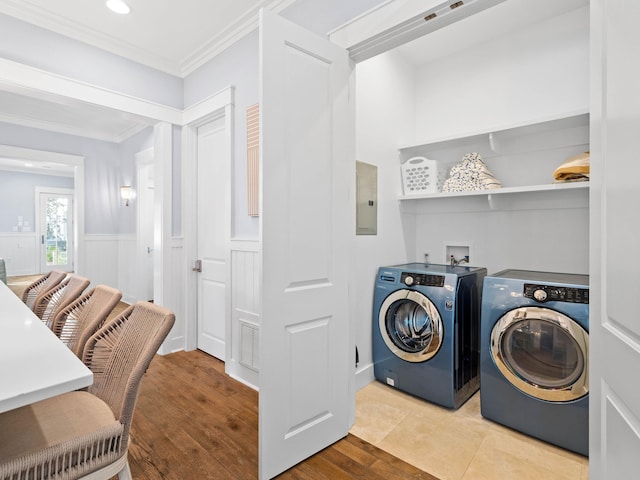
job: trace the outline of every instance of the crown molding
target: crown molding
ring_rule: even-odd
[[[87,44],[177,77],[183,78],[216,56],[242,38],[258,28],[258,12],[261,7],[278,13],[296,2],[296,0],[275,0],[269,1],[263,0],[254,7],[246,11],[244,15],[219,34],[215,35],[193,52],[178,62],[165,58],[145,49],[142,49],[114,37],[97,32],[67,18],[40,9],[23,0],[0,0],[0,12],[40,27]]]
[[[185,77],[221,53],[235,43],[258,28],[259,24],[259,9],[264,8],[278,14],[298,0],[273,0],[269,2],[264,1],[257,5],[253,8],[246,11],[245,14],[223,31],[212,37],[200,47],[191,54],[183,59],[180,65],[181,72],[181,76]]]

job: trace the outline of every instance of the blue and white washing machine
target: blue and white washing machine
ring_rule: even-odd
[[[506,270],[485,277],[482,304],[481,350],[481,412],[484,417],[529,435],[583,455],[588,455],[588,433],[589,279],[587,275],[582,275],[516,270]]]
[[[458,408],[479,389],[479,337],[482,282],[487,272],[485,268],[414,263],[399,265],[379,268],[375,285],[373,312],[373,356],[375,377],[382,382],[408,393],[448,408]]]

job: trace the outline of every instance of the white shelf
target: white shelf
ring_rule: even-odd
[[[462,159],[463,155],[470,152],[478,152],[481,156],[494,176],[502,183],[502,188],[496,189],[464,192],[400,195],[399,200],[440,199],[467,197],[487,197],[490,201],[494,195],[498,196],[542,192],[567,192],[554,194],[543,203],[552,205],[551,198],[562,201],[573,196],[570,191],[588,190],[589,182],[552,183],[554,170],[567,159],[589,149],[589,113],[584,111],[574,111],[549,117],[516,124],[488,127],[483,131],[469,132],[465,135],[455,135],[445,138],[434,138],[427,142],[399,147],[399,158],[402,163],[415,156],[423,156],[437,162],[439,183],[442,183],[443,174]]]
[[[502,195],[535,192],[543,192],[567,190],[585,189],[589,189],[589,182],[573,182],[569,183],[540,185],[535,185],[520,187],[509,187],[494,189],[463,192],[454,192],[436,193],[420,195],[404,195],[399,197],[399,200],[416,200],[423,199],[446,198],[480,196]]]
[[[428,139],[409,145],[404,145],[397,147],[400,152],[406,151],[412,156],[416,151],[433,150],[471,145],[481,142],[489,142],[489,136],[492,136],[493,142],[534,135],[541,133],[589,125],[589,115],[587,111],[580,110],[533,120],[529,122],[507,125],[495,125],[479,131],[467,132],[450,136]]]

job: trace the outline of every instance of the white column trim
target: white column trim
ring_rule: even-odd
[[[155,182],[154,235],[154,301],[161,305],[169,306],[166,300],[170,298],[168,290],[171,286],[171,262],[170,247],[171,237],[172,187],[172,179],[171,175],[172,167],[172,126],[165,122],[160,122],[154,126],[154,142]]]
[[[151,120],[167,122],[180,125],[182,121],[182,110],[163,105],[67,77],[42,70],[0,57],[0,89],[28,96],[47,100],[61,96],[70,101],[85,102],[128,113],[141,116]]]

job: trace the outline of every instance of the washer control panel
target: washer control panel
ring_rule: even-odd
[[[414,273],[402,272],[401,277],[401,282],[408,286],[428,286],[443,287],[445,282],[445,276],[439,275]]]
[[[525,284],[523,294],[525,298],[533,299],[541,303],[544,303],[550,301],[558,301],[570,303],[574,303],[589,304],[589,289],[570,287],[546,285],[530,284]]]

